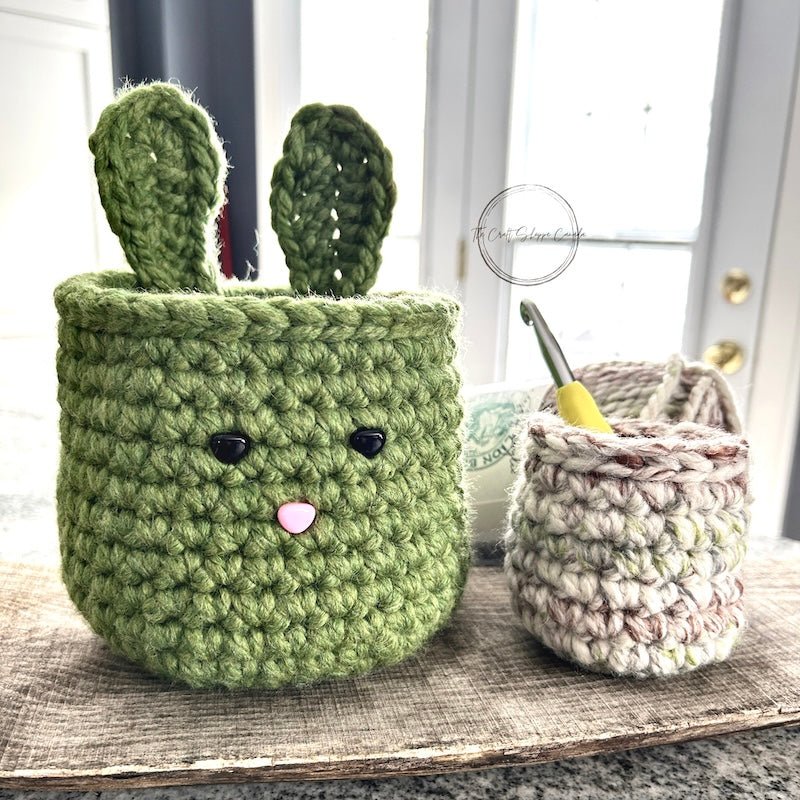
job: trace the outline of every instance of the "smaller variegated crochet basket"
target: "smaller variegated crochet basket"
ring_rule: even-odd
[[[703,364],[687,363],[677,355],[665,364],[641,362],[607,362],[575,371],[594,396],[615,432],[608,435],[569,425],[554,413],[554,391],[546,393],[541,409],[528,418],[520,444],[520,470],[513,493],[505,542],[505,567],[514,607],[528,631],[557,654],[589,670],[624,676],[670,676],[726,659],[745,628],[740,569],[745,553],[749,517],[748,448],[728,385],[719,373]]]

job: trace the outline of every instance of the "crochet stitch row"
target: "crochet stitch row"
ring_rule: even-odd
[[[55,291],[56,306],[62,319],[80,329],[108,335],[123,334],[127,338],[188,337],[194,340],[225,342],[243,340],[263,342],[309,343],[366,342],[405,340],[424,340],[441,335],[456,324],[460,313],[457,300],[434,292],[393,292],[357,298],[340,298],[318,295],[296,296],[284,290],[236,285],[227,288],[220,295],[191,292],[144,292],[138,289],[135,277],[125,272],[109,272],[80,274],[61,284]]]

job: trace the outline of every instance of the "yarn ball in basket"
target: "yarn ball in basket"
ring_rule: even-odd
[[[289,142],[290,164],[277,169],[273,200],[286,227],[280,234],[292,272],[292,290],[217,283],[214,229],[225,159],[209,118],[175,85],[153,84],[128,90],[104,112],[91,141],[103,204],[133,270],[82,274],[63,282],[54,293],[60,317],[58,362],[62,450],[58,482],[58,512],[63,578],[76,607],[113,649],[156,674],[197,687],[273,687],[358,674],[409,657],[447,621],[462,592],[470,557],[462,477],[460,376],[454,364],[459,307],[450,297],[422,291],[356,296],[373,280],[394,197],[390,158],[377,135],[351,108],[315,106],[296,117]],[[306,217],[332,216],[338,192],[329,162],[340,164],[347,247],[338,246],[329,225],[315,227]],[[325,175],[317,209],[306,200],[313,187],[301,172]]]
[[[603,434],[572,426],[551,413],[537,412],[528,419],[521,450],[522,466],[513,492],[506,538],[505,569],[515,610],[528,630],[555,653],[589,670],[636,677],[669,676],[725,659],[745,628],[740,569],[746,550],[748,519],[748,445],[740,435],[692,422],[677,423],[643,420],[610,420],[614,433]]]

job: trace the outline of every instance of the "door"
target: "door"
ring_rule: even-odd
[[[540,305],[572,365],[612,359],[664,361],[674,351],[716,362],[733,386],[753,446],[754,537],[772,537],[780,531],[797,411],[795,374],[800,368],[800,356],[780,359],[784,371],[764,368],[773,354],[760,351],[762,337],[776,327],[784,332],[784,350],[795,354],[793,316],[779,287],[792,282],[770,267],[796,80],[800,6],[790,0],[649,3],[539,0],[463,4],[442,0],[432,3],[429,51],[461,56],[467,91],[436,61],[429,76],[429,97],[448,105],[447,113],[428,115],[425,211],[428,237],[423,241],[422,271],[434,285],[455,285],[465,305],[466,368],[470,382],[548,382],[548,373],[529,330],[518,320],[519,299],[530,296]],[[488,269],[475,241],[476,225],[488,203],[501,189],[522,184],[543,184],[560,194],[574,211],[581,236],[572,262],[556,280],[532,287],[511,285]],[[503,240],[500,255],[509,273],[530,278],[543,244],[512,238]],[[506,218],[514,216],[513,206],[506,202]],[[461,196],[455,211],[450,196]]]

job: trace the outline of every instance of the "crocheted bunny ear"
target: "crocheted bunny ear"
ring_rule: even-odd
[[[300,109],[294,117],[283,147],[283,155],[274,168],[271,194],[272,224],[285,255],[292,288],[299,293],[315,292],[343,297],[366,293],[375,282],[381,261],[380,249],[389,227],[396,197],[391,155],[374,129],[367,124],[353,108],[337,105],[310,104]]]
[[[163,83],[152,83],[124,91],[102,114],[88,144],[95,157],[95,168],[101,201],[112,229],[119,238],[128,262],[143,288],[165,290],[192,289],[208,292],[218,292],[217,278],[218,272],[215,220],[224,200],[223,189],[227,166],[224,152],[209,115],[178,87]]]

